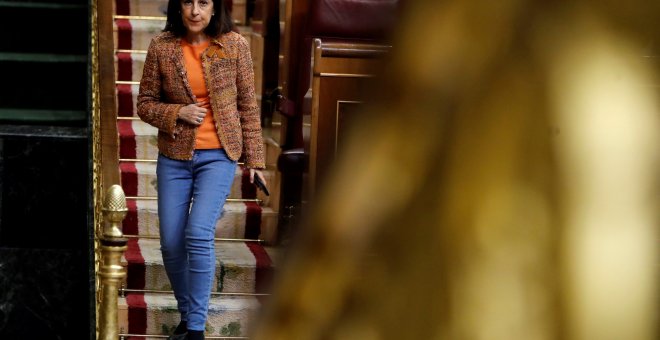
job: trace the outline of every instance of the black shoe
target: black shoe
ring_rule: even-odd
[[[186,340],[187,338],[187,322],[185,321],[180,321],[179,325],[177,327],[174,332],[174,334],[169,337],[168,336],[168,340]]]
[[[199,331],[189,330],[188,333],[188,337],[185,339],[190,340],[204,340],[204,331]]]
[[[185,340],[189,339],[187,337],[188,332],[181,334],[174,334],[168,337],[167,339],[170,340]]]

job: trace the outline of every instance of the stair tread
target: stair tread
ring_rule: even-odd
[[[158,193],[157,186],[157,177],[156,172],[157,166],[156,162],[146,162],[120,161],[121,183],[126,195],[130,197],[144,197],[151,198],[156,197]],[[253,199],[258,198],[267,203],[269,198],[249,185],[249,173],[241,164],[236,168],[229,196],[230,199]],[[276,175],[276,171],[272,169],[267,169],[262,171],[267,183],[272,183]]]
[[[259,278],[266,278],[272,271],[274,262],[270,256],[274,251],[268,251],[260,244],[253,242],[215,242],[215,275],[213,280],[212,291],[230,293],[264,293],[264,286],[259,286]],[[172,290],[164,267],[160,245],[160,241],[156,239],[131,239],[128,244],[128,248],[121,260],[121,264],[127,268],[126,289],[168,291]]]
[[[232,266],[250,267],[253,268],[258,265],[253,254],[244,242],[218,242],[216,245],[216,262],[219,267],[222,264]],[[131,239],[128,243],[138,243],[140,247],[129,247],[121,263],[125,265],[134,262],[144,263],[146,265],[163,265],[163,261],[160,249],[160,244],[158,239]]]
[[[270,244],[275,244],[277,237],[277,229],[278,213],[269,207],[261,207],[253,202],[226,202],[224,208],[224,212],[216,224],[216,238],[245,239],[261,239]],[[158,222],[158,206],[156,200],[140,200],[128,199],[128,213],[123,223],[123,230],[125,234],[149,237],[159,237]]]
[[[128,210],[129,212],[138,210],[147,211],[154,213],[157,213],[157,200],[155,199],[142,200],[139,208],[133,205],[129,205]],[[226,202],[224,206],[225,213],[230,212],[245,212],[245,202]],[[262,211],[262,215],[277,215],[277,212],[273,210],[273,208],[265,206],[260,207]],[[129,200],[135,200],[137,199],[131,198],[126,199]]]
[[[117,8],[117,14],[128,14],[144,16],[161,16],[166,14],[167,8],[167,1],[161,0],[130,0],[119,3],[120,4]]]
[[[224,212],[216,224],[216,237],[221,238],[244,239],[253,239],[257,238],[265,241],[270,244],[276,243],[278,213],[269,207],[262,207],[253,202],[227,202],[224,206]],[[127,199],[128,214],[123,223],[123,230],[125,234],[152,237],[159,235],[158,225],[157,200],[143,200]]]
[[[173,294],[161,293],[129,293],[124,297],[119,299],[119,307],[143,308],[166,309],[176,309],[176,300]],[[241,310],[246,308],[259,308],[260,304],[258,299],[253,296],[211,296],[209,304],[209,311]],[[138,296],[142,297],[146,305],[135,301]]]
[[[142,32],[153,33],[153,37],[154,36],[161,32],[165,25],[165,21],[166,17],[162,16],[162,20],[142,20],[134,17],[129,19],[125,19],[123,18],[114,20],[114,30],[117,32],[133,32],[137,31]]]
[[[141,120],[119,120],[118,123],[119,132],[124,136],[152,136],[157,137],[158,133],[158,129],[155,127]]]
[[[129,293],[123,298],[119,298],[118,305],[118,324],[120,333],[137,334],[164,335],[171,334],[178,323],[180,318],[176,305],[176,301],[173,294],[145,293]],[[261,305],[260,299],[252,296],[212,296],[209,303],[205,336],[217,336],[241,337],[248,334],[250,329],[256,322]]]

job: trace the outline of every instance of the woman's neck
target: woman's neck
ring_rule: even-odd
[[[205,42],[209,39],[207,35],[203,33],[194,34],[188,33],[184,38],[189,44],[194,45],[200,44]]]

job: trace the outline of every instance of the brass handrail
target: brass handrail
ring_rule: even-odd
[[[118,318],[118,292],[122,282],[126,276],[126,271],[121,264],[121,259],[127,247],[127,239],[123,235],[120,228],[121,223],[126,215],[128,210],[126,203],[126,199],[123,189],[118,185],[114,185],[108,189],[104,201],[103,212],[105,223],[103,234],[100,241],[101,245],[102,262],[99,271],[99,275],[101,282],[101,298],[99,310],[99,339],[104,340],[115,340],[119,337]]]

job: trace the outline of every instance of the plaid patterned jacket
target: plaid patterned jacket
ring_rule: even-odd
[[[219,138],[225,151],[232,160],[238,160],[243,153],[247,168],[265,168],[260,113],[255,94],[253,67],[248,43],[239,33],[229,32],[211,41],[209,48],[202,54],[202,61],[205,81],[210,94],[210,102]],[[138,95],[137,114],[145,122],[159,129],[158,138],[159,152],[170,158],[181,160],[191,160],[194,150],[197,127],[176,118],[180,107],[197,102],[188,81],[180,39],[168,31],[153,38],[148,49]]]

